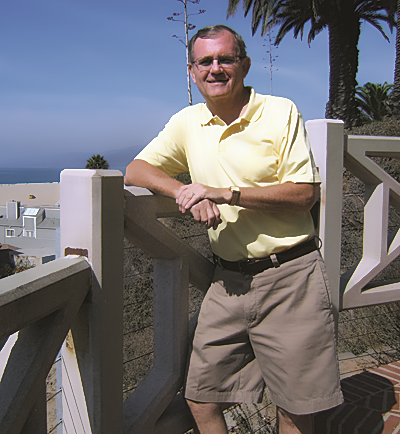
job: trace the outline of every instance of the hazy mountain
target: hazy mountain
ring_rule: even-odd
[[[28,159],[25,154],[23,162],[17,153],[4,159],[0,159],[0,167],[9,167],[16,168],[20,167],[39,168],[85,168],[86,160],[94,154],[100,153],[109,163],[111,169],[121,169],[126,167],[140,151],[141,147],[135,146],[122,149],[113,149],[105,151],[91,151],[86,150],[69,152],[59,151],[53,153],[39,154],[31,154]]]

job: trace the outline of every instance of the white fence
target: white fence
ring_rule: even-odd
[[[400,138],[382,137],[348,136],[343,139],[343,123],[339,121],[317,120],[306,123],[312,146],[313,152],[323,180],[323,186],[321,190],[320,237],[324,240],[322,251],[326,263],[334,304],[337,311],[345,309],[391,302],[400,300],[400,275],[395,281],[375,283],[370,283],[374,277],[400,255],[400,233],[399,228],[388,234],[389,204],[400,213],[400,184],[369,157],[389,157],[400,158]],[[342,192],[342,178],[343,166],[365,184],[363,252],[361,259],[349,270],[341,276],[340,271],[341,242]]]

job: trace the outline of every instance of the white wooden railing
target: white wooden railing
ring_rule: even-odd
[[[82,384],[92,433],[106,434],[122,432],[122,285],[123,249],[123,178],[119,171],[67,170],[61,173],[60,192],[61,212],[61,252],[67,256],[44,265],[4,279],[0,280],[0,339],[4,340],[13,333],[19,331],[17,339],[12,349],[0,383],[0,433],[5,434],[47,434],[46,413],[46,377],[69,330],[72,329],[75,352],[79,367],[79,378],[70,384]],[[72,422],[76,433],[83,433],[81,420]],[[64,424],[59,424],[54,432],[66,432]]]
[[[389,157],[400,158],[400,138],[355,136],[344,137],[342,121],[314,120],[306,123],[312,146],[313,152],[323,180],[323,185],[321,190],[320,236],[323,241],[322,253],[325,260],[336,312],[346,309],[392,302],[400,300],[400,275],[390,281],[375,283],[370,282],[374,277],[400,255],[400,232],[398,226],[392,233],[388,233],[389,203],[400,214],[400,184],[369,157]],[[349,270],[340,276],[342,211],[343,212],[342,178],[343,166],[365,184],[363,247],[362,258]]]
[[[0,432],[5,433],[36,432],[47,433],[46,412],[46,377],[88,291],[91,284],[91,270],[89,264],[82,258],[64,258],[59,260],[8,278],[1,284],[0,307],[0,321],[1,339],[6,339],[12,334],[19,331],[18,338],[13,347],[7,365],[0,383]]]
[[[6,434],[32,433],[41,434],[46,432],[45,379],[67,333],[71,328],[74,349],[91,431],[95,434],[120,434],[183,433],[192,426],[191,419],[179,391],[183,382],[188,346],[194,323],[188,325],[188,282],[205,292],[212,277],[213,265],[157,220],[163,217],[180,215],[173,200],[153,195],[141,189],[124,190],[122,173],[115,171],[67,170],[62,172],[60,186],[61,218],[61,251],[66,257],[0,281],[0,340],[4,343],[11,334],[19,332],[0,383],[0,432]],[[316,161],[323,180],[319,221],[319,235],[323,242],[322,253],[326,261],[335,311],[360,306],[400,300],[400,279],[371,287],[368,282],[400,254],[400,237],[398,228],[393,234],[387,234],[388,200],[400,212],[400,185],[367,157],[380,155],[399,157],[400,139],[353,137],[344,140],[343,125],[340,121],[308,121],[307,127]],[[123,404],[122,399],[122,344],[123,236],[154,257],[154,362],[152,370]],[[340,277],[340,245],[342,206],[342,177],[343,165],[366,184],[367,199],[364,211],[365,236],[362,259],[350,270]],[[76,427],[76,433],[87,432]]]

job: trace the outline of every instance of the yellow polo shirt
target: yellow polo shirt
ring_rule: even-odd
[[[214,187],[261,187],[289,182],[308,183],[321,183],[315,166],[301,116],[294,104],[288,99],[257,94],[251,89],[250,101],[244,115],[228,126],[217,116],[213,116],[205,103],[187,107],[172,117],[164,129],[136,158],[144,160],[161,169],[170,176],[189,171],[193,182],[197,182]],[[309,212],[294,212],[276,213],[246,209],[240,206],[218,205],[223,223],[215,230],[208,231],[213,252],[224,259],[231,261],[254,257],[261,257],[284,250],[305,240],[314,234],[313,222]]]

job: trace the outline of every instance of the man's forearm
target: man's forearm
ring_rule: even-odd
[[[125,185],[130,186],[137,186],[146,188],[155,193],[174,198],[176,198],[178,190],[183,184],[176,180],[170,177],[157,167],[155,167],[143,160],[134,160],[127,166],[125,178],[124,179]]]
[[[244,187],[240,188],[240,195],[236,205],[249,209],[260,210],[267,210],[271,212],[300,212],[309,211],[317,199],[318,184],[313,184],[301,183],[297,184],[287,182],[287,183],[264,187]],[[218,204],[229,204],[232,198],[232,192],[227,188],[215,188],[200,184],[195,183],[188,186],[184,186],[179,190],[177,201],[179,205],[183,208],[189,209],[193,204],[202,199],[207,198]]]
[[[311,210],[311,209],[318,197],[316,193],[318,189],[316,184],[301,183],[297,184],[288,182],[283,184],[279,184],[267,187],[241,188],[241,193],[237,205],[246,208],[258,210],[268,210],[272,212],[292,211],[293,212],[303,212]]]
[[[146,188],[155,193],[174,198],[177,198],[179,190],[184,184],[168,176],[161,170],[155,167],[143,160],[133,160],[127,167],[124,181],[126,186],[137,186]],[[221,222],[219,210],[214,202],[206,199],[197,202],[190,210],[195,220],[204,224],[207,229],[212,228],[216,229]],[[186,209],[179,209],[185,214]]]

